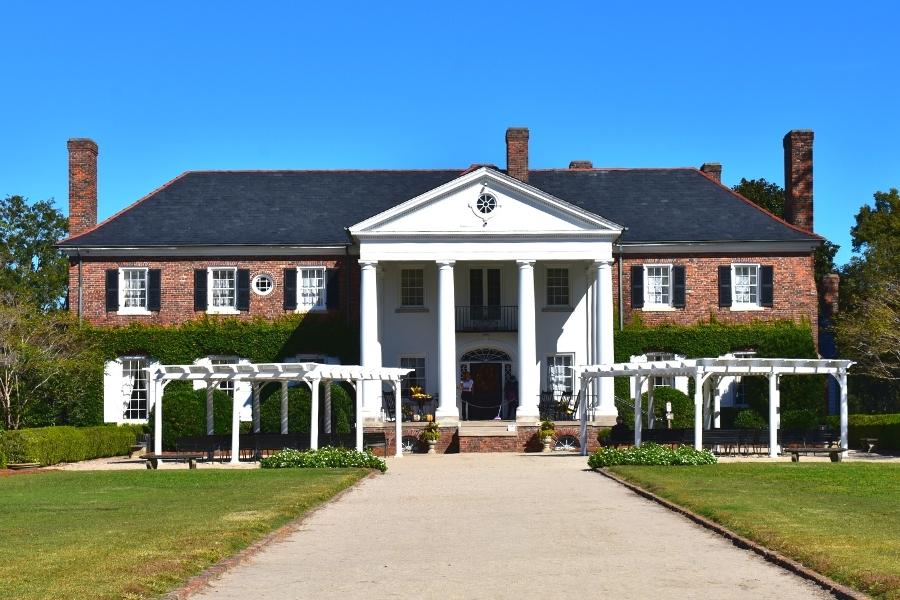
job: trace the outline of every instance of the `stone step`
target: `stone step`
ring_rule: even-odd
[[[518,435],[515,422],[511,421],[464,421],[459,423],[458,434],[461,437],[514,437]]]

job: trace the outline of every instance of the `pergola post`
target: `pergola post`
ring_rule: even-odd
[[[651,376],[647,376],[648,386],[648,404],[647,408],[648,420],[648,429],[655,429],[655,402],[654,398],[655,384],[655,377]]]
[[[778,375],[772,371],[769,376],[769,457],[776,458],[779,453],[778,443],[779,415],[780,393],[778,387]]]
[[[162,403],[163,391],[162,382],[155,377],[155,373],[151,373],[149,380],[150,384],[149,389],[151,395],[150,399],[154,404],[154,445],[153,452],[156,454],[161,454],[163,449],[162,444],[162,426],[163,422],[162,415]]]
[[[639,375],[635,375],[635,380],[633,404],[634,404],[634,445],[638,448],[642,442],[642,420],[641,416],[642,410],[642,401],[641,397],[642,377]]]
[[[698,369],[695,373],[694,380],[695,387],[694,392],[694,447],[697,451],[702,450],[703,412],[703,379]]]
[[[703,386],[703,398],[704,420],[704,429],[708,430],[712,427],[713,417],[711,404],[712,404],[710,392],[709,378],[708,377]]]
[[[401,395],[401,385],[399,380],[393,380],[392,383],[395,400],[395,457],[402,457],[403,453],[402,436],[402,419],[401,414],[397,407],[400,401]]]
[[[236,394],[232,403],[231,443],[231,454],[230,463],[235,464],[239,463],[240,442],[239,438],[240,432],[240,401]]]
[[[848,431],[848,383],[846,370],[840,370],[836,378],[840,388],[840,405],[839,409],[840,429],[840,444],[842,448],[849,448]]]
[[[355,412],[356,428],[355,434],[356,442],[355,446],[357,451],[363,451],[363,426],[362,403],[362,398],[363,380],[359,378],[356,382],[356,400],[355,404],[356,408]]]
[[[323,401],[324,406],[323,407],[324,412],[323,419],[323,428],[325,433],[330,435],[332,432],[332,416],[331,393],[332,380],[324,380]]]
[[[251,395],[252,393],[252,405],[251,409],[252,413],[252,429],[255,434],[260,433],[260,396],[261,388],[260,384],[254,382],[252,385]]]
[[[214,435],[214,390],[213,383],[207,380],[206,387],[206,431],[207,435]]]
[[[319,433],[319,397],[320,379],[313,379],[309,382],[311,389],[311,403],[310,426],[310,448],[314,450],[318,449]]]
[[[713,400],[713,422],[714,428],[719,429],[721,426],[721,396],[718,392],[718,378],[713,375],[710,379],[710,390]]]
[[[281,408],[280,429],[280,433],[284,435],[288,434],[288,381],[281,381]]]

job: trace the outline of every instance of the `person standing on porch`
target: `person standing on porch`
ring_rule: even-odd
[[[460,384],[462,405],[466,415],[468,415],[468,408],[473,399],[474,381],[471,376],[470,372],[467,370],[463,372],[463,376]]]
[[[518,383],[515,376],[510,374],[507,379],[505,385],[505,402],[506,406],[505,419],[514,419],[518,403]]]

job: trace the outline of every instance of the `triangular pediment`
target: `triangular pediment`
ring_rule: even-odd
[[[481,235],[574,234],[618,235],[623,227],[490,168],[483,167],[459,177],[443,185],[350,227],[350,232],[357,236],[386,236],[407,234],[453,236]]]

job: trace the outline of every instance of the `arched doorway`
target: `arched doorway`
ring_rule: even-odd
[[[512,375],[512,359],[506,352],[495,348],[486,347],[472,350],[463,354],[460,359],[460,376],[467,372],[471,374],[474,384],[471,401],[460,406],[463,420],[486,420],[498,418],[514,418],[515,407],[510,408],[505,401],[506,384]]]

